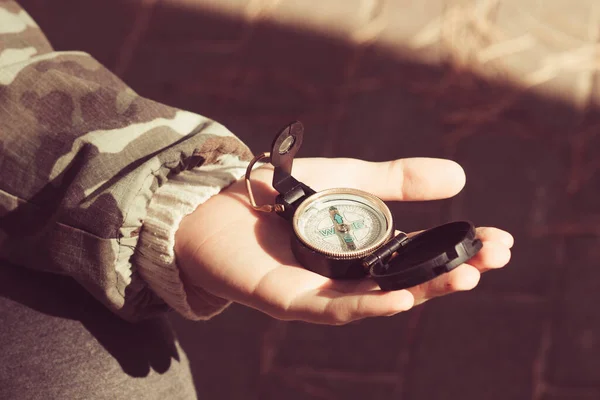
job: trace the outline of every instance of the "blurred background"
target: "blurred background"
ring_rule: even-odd
[[[411,231],[462,218],[508,230],[517,238],[511,263],[504,270],[487,273],[475,291],[438,299],[396,317],[367,320],[336,328],[278,321],[237,305],[205,324],[172,319],[191,361],[200,399],[487,399],[581,400],[600,399],[600,113],[597,105],[600,98],[600,2],[593,0],[175,0],[20,0],[57,49],[88,51],[143,96],[217,119],[244,140],[255,153],[267,151],[274,133],[291,120],[302,120],[306,130],[301,156],[350,157],[378,160],[418,156],[451,158],[464,165],[468,183],[462,194],[448,201],[392,204],[398,230]]]

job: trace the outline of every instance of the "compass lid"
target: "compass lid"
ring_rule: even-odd
[[[433,228],[409,238],[402,240],[401,244],[392,257],[388,261],[374,263],[370,268],[369,273],[383,290],[398,290],[413,287],[430,280],[442,274],[450,271],[475,256],[482,247],[482,242],[477,238],[474,225],[468,221],[456,221]]]

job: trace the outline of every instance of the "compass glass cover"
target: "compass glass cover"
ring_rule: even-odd
[[[305,201],[296,213],[294,230],[302,242],[314,250],[333,255],[361,255],[366,252],[371,251],[385,243],[391,234],[391,215],[383,202],[371,195],[348,189],[347,193],[339,190],[320,192]]]

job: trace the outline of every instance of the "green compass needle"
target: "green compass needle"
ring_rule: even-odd
[[[344,223],[344,219],[335,206],[331,206],[329,209],[329,213],[334,225],[336,232],[342,243],[342,247],[344,247],[349,251],[356,250],[356,244],[354,243],[354,239],[350,232],[351,228],[351,225]]]

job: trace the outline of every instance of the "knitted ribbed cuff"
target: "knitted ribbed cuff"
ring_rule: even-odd
[[[193,307],[188,300],[188,295],[181,279],[174,252],[175,234],[183,217],[192,212],[200,205],[243,176],[248,163],[230,155],[220,156],[218,164],[208,165],[182,172],[172,177],[156,191],[151,200],[146,218],[143,225],[134,262],[140,274],[154,292],[158,295],[171,307],[185,318],[193,320],[208,319],[224,310],[230,302],[214,295],[201,288],[195,287],[189,290],[194,290],[194,298],[202,300],[194,302]]]

